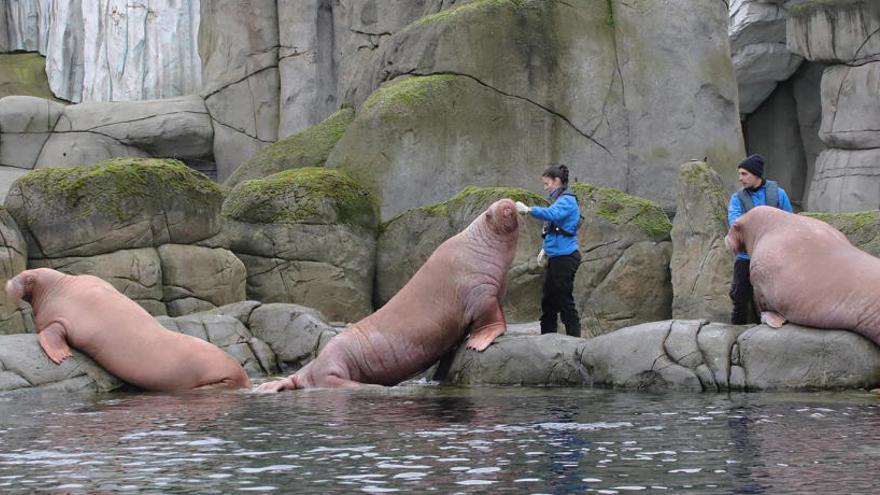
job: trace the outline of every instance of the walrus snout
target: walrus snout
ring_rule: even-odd
[[[21,274],[7,281],[5,288],[7,304],[13,307],[17,307],[25,295],[25,287],[21,280]]]

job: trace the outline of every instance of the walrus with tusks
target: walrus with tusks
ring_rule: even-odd
[[[24,298],[33,308],[40,346],[56,365],[71,355],[74,348],[87,355],[113,375],[130,384],[150,391],[172,391],[211,387],[232,388],[249,388],[250,381],[244,370],[234,358],[213,344],[198,338],[168,330],[136,303],[118,291],[106,281],[90,275],[67,275],[47,267],[23,271],[6,283],[7,298],[15,305]]]
[[[512,263],[516,249],[520,220],[512,200],[502,199],[494,203],[465,229],[441,244],[402,289],[375,313],[350,326],[330,341],[314,360],[297,372],[284,379],[266,383],[257,388],[257,393],[316,387],[353,387],[367,385],[394,385],[427,368],[458,344],[469,333],[467,348],[484,351],[507,327],[500,303],[505,292],[506,274]]]

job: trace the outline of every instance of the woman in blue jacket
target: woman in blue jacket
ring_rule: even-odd
[[[568,335],[577,337],[581,335],[580,321],[573,297],[573,287],[575,275],[580,265],[581,257],[578,248],[576,235],[580,216],[577,198],[568,189],[569,171],[565,165],[549,166],[542,174],[543,189],[552,203],[549,207],[530,207],[520,202],[516,202],[517,211],[545,221],[543,232],[543,247],[538,256],[540,263],[545,255],[549,258],[545,271],[542,302],[541,334],[556,333],[558,324],[557,319],[560,314]]]

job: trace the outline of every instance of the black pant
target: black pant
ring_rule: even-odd
[[[750,260],[746,260],[736,259],[734,267],[732,284],[729,294],[733,302],[733,310],[731,316],[731,320],[732,324],[743,324],[755,322],[753,303],[753,287],[750,281]]]
[[[580,337],[581,331],[579,317],[573,297],[573,287],[575,275],[581,262],[581,254],[576,251],[570,255],[550,257],[546,268],[543,287],[542,312],[540,322],[542,334],[551,333],[556,333],[558,324],[557,317],[561,314],[561,318],[565,326],[566,333],[571,336]]]

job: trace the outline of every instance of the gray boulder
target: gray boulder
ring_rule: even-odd
[[[513,385],[536,386],[589,386],[592,382],[589,371],[579,359],[584,346],[584,340],[561,335],[525,336],[521,335],[501,336],[482,353],[460,346],[454,354],[428,373],[426,377],[431,380],[461,385]]]
[[[802,56],[808,60],[825,63],[841,63],[853,66],[861,65],[867,62],[880,60],[880,39],[875,35],[880,27],[880,4],[867,0],[789,0],[786,5],[787,15],[787,45],[789,50]]]
[[[436,249],[439,245],[465,228],[496,200],[503,198],[519,200],[531,205],[546,205],[546,201],[539,196],[521,189],[489,187],[484,188],[468,187],[452,198],[442,203],[406,211],[383,225],[377,241],[375,302],[377,306],[383,305],[405,285]],[[538,266],[536,255],[541,250],[540,223],[526,219],[521,224],[516,254],[508,276],[507,295],[502,305],[508,321],[534,321],[540,314],[540,298],[544,268]]]
[[[223,184],[228,187],[233,187],[245,180],[261,178],[290,169],[308,167],[319,167],[324,165],[330,152],[354,117],[354,110],[347,108],[343,108],[320,123],[292,136],[280,140],[266,147],[237,168],[233,174]]]
[[[807,203],[809,210],[821,212],[854,212],[875,209],[880,206],[880,149],[846,150],[832,148],[821,153],[816,162],[816,169],[810,187]]]
[[[0,150],[0,163],[4,168],[11,167],[27,170],[35,168],[44,147],[65,109],[64,105],[47,99],[29,96],[9,96],[0,100]],[[2,191],[6,193],[7,188]]]
[[[715,171],[702,162],[693,161],[683,164],[680,169],[677,208],[670,235],[673,244],[670,268],[673,292],[672,317],[678,319],[706,319],[712,321],[727,321],[733,308],[728,292],[732,271],[733,257],[724,245],[724,238],[727,232],[727,193],[720,178]]]
[[[268,345],[250,332],[240,320],[233,316],[210,311],[203,313],[197,313],[176,318],[164,317],[157,318],[162,325],[171,330],[205,340],[216,345],[236,359],[246,371],[249,376],[263,376],[279,372],[275,356]]]
[[[15,219],[28,243],[29,256],[36,258],[51,258],[105,254],[116,250],[158,246],[167,243],[191,244],[213,236],[220,231],[219,211],[224,197],[218,186],[209,179],[175,160],[147,159],[115,159],[97,163],[91,168],[79,167],[35,170],[15,182],[6,199],[6,207]]]
[[[66,392],[108,392],[122,387],[124,384],[95,363],[91,359],[75,350],[72,357],[65,360],[59,365],[55,365],[42,350],[36,334],[0,335],[0,392],[32,390]]]
[[[673,294],[669,269],[672,246],[670,240],[671,222],[656,203],[609,188],[597,187],[582,183],[573,183],[570,188],[577,196],[580,209],[585,221],[578,234],[578,244],[583,258],[575,279],[574,297],[581,319],[583,337],[590,337],[635,324],[669,318]]]
[[[880,148],[880,101],[877,97],[880,92],[880,62],[873,62],[857,67],[839,65],[830,67],[825,70],[822,80],[822,126],[819,134],[825,144],[835,148],[850,149],[863,149]]]
[[[246,272],[243,262],[227,249],[175,244],[164,244],[157,249],[162,269],[163,300],[167,307],[169,316],[178,316],[225,305],[244,300]]]
[[[775,330],[763,325],[751,328],[709,323],[697,320],[671,320],[628,327],[588,340],[552,335],[539,336],[516,334],[502,336],[482,354],[462,348],[428,373],[428,378],[452,384],[535,385],[591,386],[653,391],[669,391],[673,390],[717,392],[775,390],[821,390],[877,387],[880,382],[880,348],[858,335],[849,331],[812,329],[789,324]]]
[[[6,281],[25,269],[27,258],[27,246],[14,220],[4,208],[0,207],[0,287],[5,287]],[[17,307],[10,306],[5,297],[0,300],[0,334],[9,334],[22,333],[26,331],[26,320],[31,316]]]
[[[0,165],[26,169],[83,165],[90,165],[98,161],[123,156],[171,156],[183,158],[203,159],[210,157],[213,131],[204,103],[197,95],[161,100],[135,102],[89,103],[65,106],[49,100],[20,96],[5,98],[0,106]]]
[[[248,318],[249,329],[255,336],[267,344],[285,369],[298,369],[316,357],[321,348],[341,330],[329,325],[319,311],[309,308],[292,304],[263,304],[254,310]]]
[[[321,168],[298,168],[263,178],[241,182],[232,190],[223,205],[227,236],[232,250],[244,263],[247,270],[247,298],[268,302],[290,302],[317,308],[333,320],[355,321],[372,312],[373,277],[377,221],[376,201],[369,193],[341,171]]]

